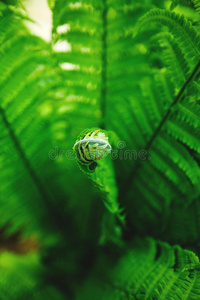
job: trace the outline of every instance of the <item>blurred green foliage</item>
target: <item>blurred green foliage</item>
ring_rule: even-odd
[[[0,1],[0,172],[0,299],[75,299],[80,300],[157,299],[200,299],[200,266],[198,258],[199,251],[200,213],[200,72],[200,52],[199,23],[200,2],[196,0],[169,1],[145,0],[92,0],[72,1],[56,0],[47,2],[52,11],[53,22],[51,43],[47,43],[38,37],[31,35],[24,23],[28,18],[20,1]],[[80,170],[73,155],[72,148],[80,132],[95,127],[106,131],[111,145],[117,156],[97,162],[98,168],[89,177]],[[123,224],[115,217],[116,210],[106,209],[103,202],[117,208],[118,213],[123,209]],[[132,152],[137,156],[129,157]]]

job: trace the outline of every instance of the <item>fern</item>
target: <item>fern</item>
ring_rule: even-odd
[[[145,26],[145,24],[152,23],[156,22],[157,24],[161,23],[160,24],[168,27],[170,31],[176,38],[183,52],[189,60],[190,58],[194,65],[197,61],[198,63],[199,55],[199,47],[198,34],[194,27],[192,27],[190,22],[185,19],[184,16],[179,16],[172,12],[161,10],[152,10],[145,16],[141,19],[140,24],[139,22],[141,28]]]
[[[101,265],[105,263],[105,258],[102,257],[97,267],[91,275],[87,282],[80,291],[76,299],[91,299],[95,293],[97,299],[129,299],[130,297],[134,299],[198,299],[199,291],[199,260],[191,251],[184,250],[177,246],[172,247],[167,244],[150,239],[144,240],[136,240],[132,246],[133,248],[128,250],[120,259],[109,264],[106,270],[101,269]]]
[[[90,0],[78,1],[48,0],[53,22],[51,43],[47,43],[29,32],[24,23],[29,19],[20,1],[0,1],[0,60],[1,64],[0,83],[0,166],[1,170],[0,187],[0,267],[1,271],[0,292],[1,299],[118,299],[198,299],[200,294],[199,271],[199,261],[196,255],[199,251],[200,144],[199,73],[199,1],[136,1]],[[77,135],[94,127],[107,132],[114,156],[101,159],[95,158],[97,166],[89,171],[87,164],[81,165],[81,173],[72,150]],[[82,159],[87,149],[83,147]],[[59,45],[65,46],[59,51]]]

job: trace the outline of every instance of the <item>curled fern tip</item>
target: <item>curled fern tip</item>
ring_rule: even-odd
[[[87,170],[90,173],[94,172],[97,166],[97,162],[96,161],[103,159],[111,152],[111,146],[108,141],[108,137],[107,137],[105,132],[100,129],[96,129],[92,128],[93,129],[84,130],[79,136],[79,137],[74,145],[73,150],[75,151],[77,160],[80,166],[83,171]]]

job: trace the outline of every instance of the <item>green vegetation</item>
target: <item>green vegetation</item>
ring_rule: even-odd
[[[49,0],[48,4],[53,14],[52,43],[47,43],[38,37],[31,35],[23,21],[29,19],[20,1],[2,0],[0,6],[0,225],[0,300],[42,299],[109,300],[143,299],[150,300],[187,300],[200,299],[200,264],[198,259],[200,242],[200,38],[200,0],[178,0],[168,1],[146,0],[85,0],[79,1]],[[112,148],[112,153],[102,160],[103,152],[97,157],[95,163],[88,169],[86,160],[82,163],[72,150],[76,141],[84,139],[80,132],[93,132],[94,128],[100,129],[98,138],[105,140],[100,145],[106,147],[107,139],[102,135],[104,131]],[[90,153],[85,145],[83,153]],[[62,43],[61,51],[57,50]]]

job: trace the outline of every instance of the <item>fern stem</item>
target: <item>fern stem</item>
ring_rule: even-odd
[[[105,124],[106,106],[106,96],[107,70],[107,5],[106,0],[103,0],[103,4],[102,21],[103,26],[102,45],[102,68],[101,79],[102,83],[101,94],[101,105],[102,119],[101,123],[100,128],[105,129]]]
[[[166,113],[158,126],[154,132],[150,139],[147,143],[144,149],[148,152],[152,146],[152,145],[164,126],[170,115],[173,107],[179,102],[184,93],[186,88],[191,81],[192,81],[195,76],[197,72],[200,67],[200,60],[198,63],[191,74],[182,87],[177,96],[170,106],[169,107]],[[125,193],[127,193],[129,188],[131,185],[136,175],[138,168],[140,164],[140,160],[137,160],[137,161],[134,167],[129,175],[128,179],[126,182],[124,188],[123,186],[123,191],[125,191]],[[123,197],[124,197],[124,193],[123,192]]]
[[[165,115],[158,126],[151,138],[148,142],[145,148],[146,151],[148,151],[151,147],[155,139],[158,135],[169,117],[172,109],[180,100],[188,84],[189,84],[196,74],[200,66],[200,60],[199,62],[194,69],[192,73],[187,80],[179,92],[177,96],[168,109]]]

